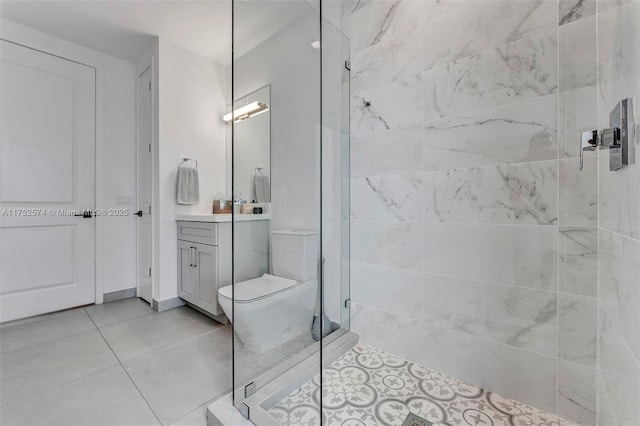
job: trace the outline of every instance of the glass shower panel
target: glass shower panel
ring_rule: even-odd
[[[233,305],[234,345],[234,404],[246,417],[249,408],[244,400],[301,361],[316,356],[319,371],[319,344],[312,336],[313,319],[320,314],[319,286],[321,270],[320,251],[321,214],[320,173],[320,24],[317,11],[306,2],[233,0],[233,60],[229,75],[234,103],[227,111],[232,115],[228,129],[232,170],[234,250]]]

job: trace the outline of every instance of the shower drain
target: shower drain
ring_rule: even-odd
[[[433,426],[433,423],[426,420],[426,419],[419,417],[413,413],[409,413],[409,414],[406,418],[402,424],[402,426]]]

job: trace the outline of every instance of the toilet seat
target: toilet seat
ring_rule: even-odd
[[[263,276],[235,284],[235,298],[234,303],[248,303],[267,298],[271,296],[285,291],[297,285],[298,281],[268,274],[264,274]],[[232,284],[218,289],[219,296],[230,301],[232,298]]]

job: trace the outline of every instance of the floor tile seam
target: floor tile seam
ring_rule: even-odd
[[[126,368],[121,360],[115,352],[105,337],[102,332],[95,324],[95,323],[91,317],[90,318],[105,343],[117,361],[120,366],[127,376],[129,381],[134,387],[147,406],[147,407],[156,419],[159,425],[163,424],[160,420],[157,413],[154,411],[149,402],[137,385]]]
[[[187,343],[191,341],[202,337],[208,334],[216,332],[220,328],[225,326],[219,326],[212,330],[208,330],[197,334],[172,343],[167,344],[139,353],[135,354],[134,356],[118,358],[124,364],[143,356],[146,356],[159,351],[168,349],[178,345]],[[100,329],[97,331],[101,331]]]
[[[89,373],[57,385],[53,387],[40,391],[36,393],[12,402],[1,406],[0,409],[3,410],[14,405],[25,401],[29,399],[37,397],[54,391],[61,387],[69,385],[76,382],[87,378],[104,372],[108,370],[118,366],[123,367],[117,362],[110,365],[91,372]]]

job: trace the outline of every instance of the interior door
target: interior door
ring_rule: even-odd
[[[152,135],[152,93],[151,70],[149,66],[138,78],[138,182],[138,239],[138,296],[151,303],[152,299],[152,219],[151,213],[152,193],[151,145]]]
[[[85,209],[93,213],[95,197],[95,69],[84,65],[1,40],[0,57],[1,61],[0,108],[1,131],[0,144],[0,199],[2,214],[0,218],[0,322],[92,303],[95,299],[95,270],[94,217],[74,216]]]

